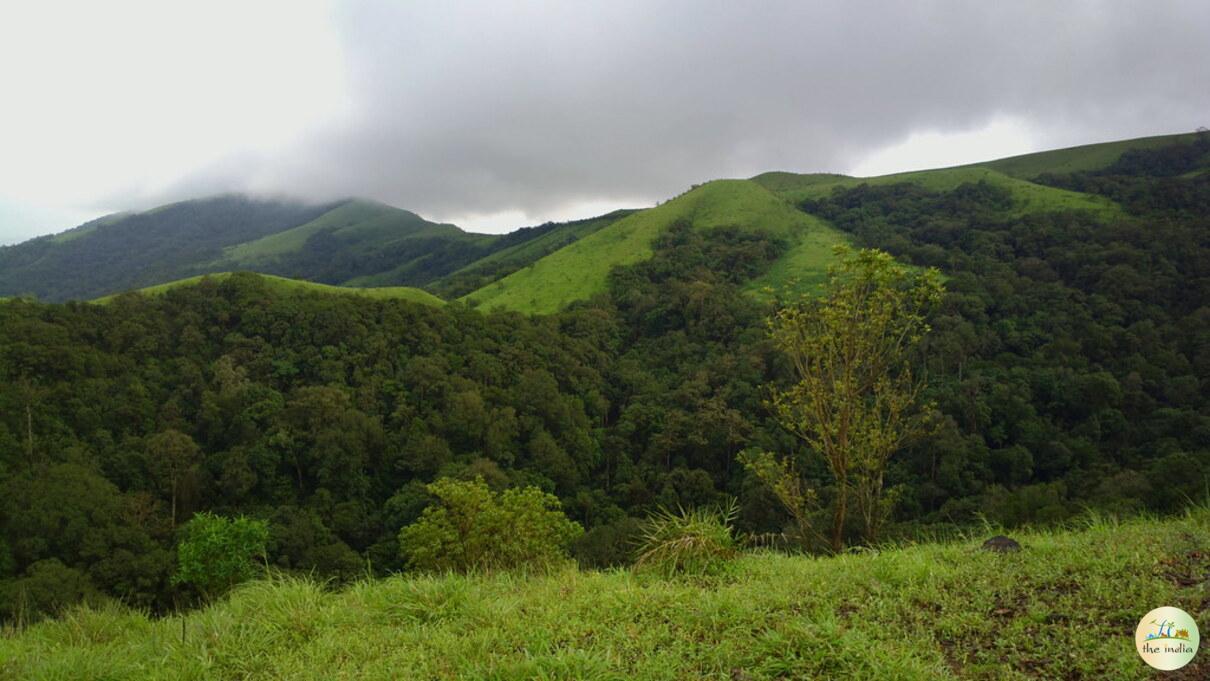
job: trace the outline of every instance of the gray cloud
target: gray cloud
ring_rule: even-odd
[[[844,171],[872,152],[920,130],[968,130],[1004,116],[1020,118],[1046,147],[1185,130],[1210,123],[1210,2],[909,2],[613,2],[354,3],[340,6],[336,18],[350,86],[350,116],[285,151],[211,168],[173,190],[256,187],[308,196],[367,195],[432,216],[516,210],[539,216],[581,201],[606,199],[656,201],[707,178],[750,175],[765,170]]]

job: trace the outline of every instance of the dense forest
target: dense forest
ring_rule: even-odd
[[[159,611],[180,595],[171,582],[177,528],[194,513],[245,514],[268,521],[270,563],[342,579],[403,569],[397,534],[431,502],[424,485],[440,477],[482,478],[494,489],[533,484],[560,497],[567,515],[587,528],[572,552],[587,567],[629,561],[638,519],[661,507],[712,505],[737,497],[741,530],[778,533],[788,521],[768,491],[736,461],[747,448],[793,453],[829,502],[823,465],[776,425],[765,404],[769,388],[789,380],[789,367],[769,342],[767,321],[774,308],[744,292],[744,284],[766,270],[790,245],[754,230],[677,225],[655,240],[652,259],[613,270],[607,292],[553,315],[535,316],[317,294],[273,294],[256,275],[239,275],[150,297],[127,295],[106,306],[13,300],[0,304],[0,617],[108,595]],[[890,535],[943,530],[985,517],[1012,526],[1060,521],[1091,507],[1117,512],[1170,512],[1206,494],[1210,479],[1210,210],[1210,174],[1189,173],[1185,157],[1205,158],[1196,145],[1132,153],[1105,171],[1040,178],[1050,184],[1100,193],[1118,201],[1127,213],[1113,220],[1077,212],[1013,215],[1011,194],[983,183],[937,193],[912,184],[857,186],[800,206],[867,245],[944,272],[946,293],[919,361],[941,418],[935,432],[892,459],[887,481],[896,501]]]

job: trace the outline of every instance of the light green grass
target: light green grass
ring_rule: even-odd
[[[585,299],[605,289],[609,271],[614,266],[635,263],[652,257],[651,243],[661,232],[678,220],[687,220],[700,229],[729,226],[763,231],[782,238],[795,238],[816,223],[755,182],[744,180],[719,180],[707,183],[653,208],[637,212],[575,242],[500,280],[465,296],[464,300],[480,303],[483,310],[500,308],[532,313],[551,313],[574,301]]]
[[[452,273],[457,274],[508,261],[518,261],[535,260],[545,255],[546,251],[573,237],[577,240],[581,239],[622,219],[636,212],[631,210],[619,210],[602,216],[562,224],[549,232],[540,236],[492,253]]]
[[[338,295],[352,295],[376,299],[402,299],[434,306],[444,306],[445,301],[423,290],[409,287],[352,288],[286,278],[272,275],[256,273],[247,273],[265,280],[270,290],[280,293],[318,293]],[[146,295],[160,295],[179,287],[195,285],[205,280],[221,281],[233,275],[228,271],[192,277],[140,289],[135,292]],[[122,294],[115,294],[96,299],[92,303],[107,304]]]
[[[359,199],[346,202],[311,221],[293,228],[225,249],[223,260],[230,263],[248,264],[301,250],[310,237],[324,230],[332,230],[337,235],[357,241],[390,240],[398,238],[443,235],[461,231],[451,225],[430,223],[414,213],[375,202]]]
[[[1191,612],[1204,632],[1210,624],[1206,585],[1180,586],[1210,570],[1210,512],[1202,509],[1182,518],[1166,520],[1097,521],[1080,531],[1021,533],[1022,552],[1000,555],[979,550],[978,539],[827,558],[748,554],[710,578],[662,578],[649,574],[566,570],[547,576],[395,577],[330,592],[311,582],[292,579],[251,583],[207,609],[156,621],[116,606],[72,609],[57,620],[0,635],[0,677],[40,680],[209,679],[640,679],[1142,679],[1154,676],[1134,652],[1133,634],[1138,620],[1152,608],[1169,604]],[[1207,667],[1204,649],[1194,662]]]
[[[747,284],[744,289],[766,303],[779,298],[787,299],[796,294],[815,291],[826,281],[828,268],[835,260],[833,249],[836,245],[852,243],[847,235],[823,220],[808,215],[813,222],[812,227],[801,235],[789,250],[784,254],[762,275]]]
[[[1065,173],[1100,170],[1112,164],[1126,151],[1132,149],[1152,149],[1179,143],[1187,143],[1194,140],[1196,133],[1184,133],[1086,145],[1022,155],[981,163],[976,165],[996,170],[1017,178],[1030,179],[1044,173]]]

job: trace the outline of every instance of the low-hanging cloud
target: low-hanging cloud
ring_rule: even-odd
[[[233,150],[229,158],[189,171],[166,192],[179,197],[217,189],[268,191],[315,197],[366,195],[436,217],[506,212],[545,217],[587,202],[655,202],[711,177],[748,176],[765,170],[846,171],[876,151],[920,131],[970,131],[1006,118],[1021,122],[1039,147],[1188,130],[1210,122],[1210,4],[1203,1],[1130,3],[807,2],[612,2],[560,2],[358,2],[336,5],[331,16],[341,56],[345,91],[340,113],[287,145],[268,151]]]

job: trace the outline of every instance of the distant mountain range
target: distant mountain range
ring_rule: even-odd
[[[969,182],[986,182],[1009,190],[1013,200],[1006,213],[1080,209],[1111,217],[1122,209],[1110,199],[1037,182],[1046,173],[1090,172],[1111,165],[1129,150],[1158,148],[1194,138],[1191,134],[1144,138],[1049,151],[959,167],[866,178],[829,174],[765,173],[749,179],[710,181],[650,209],[620,211],[584,220],[525,228],[503,235],[469,233],[452,224],[433,223],[412,212],[373,201],[354,198],[320,204],[224,195],[175,203],[143,212],[113,214],[63,232],[0,249],[0,296],[33,295],[47,301],[86,300],[213,273],[245,270],[344,287],[418,287],[447,300],[461,298],[474,305],[539,313],[550,312],[603,290],[611,267],[647,258],[654,237],[679,220],[702,229],[723,226],[770,232],[790,245],[773,268],[748,286],[755,296],[772,288],[806,288],[821,279],[831,258],[831,245],[847,238],[820,218],[797,209],[802,202],[825,197],[838,188],[908,182],[938,192]]]

